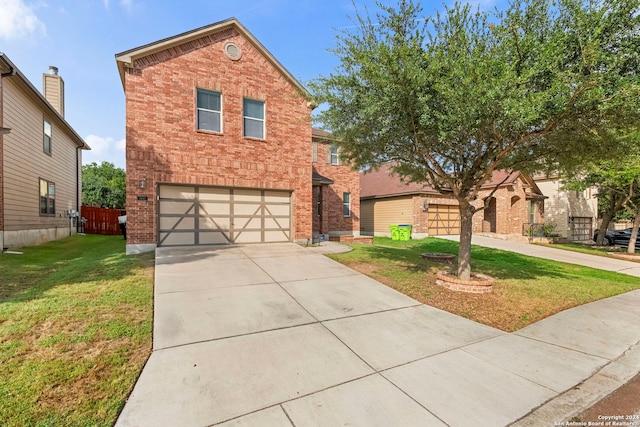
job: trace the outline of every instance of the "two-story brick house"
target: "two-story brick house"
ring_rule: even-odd
[[[43,73],[43,89],[42,94],[4,53],[0,53],[0,249],[36,245],[75,234],[78,217],[81,206],[81,178],[82,150],[91,149],[64,118],[64,82],[55,67],[50,67],[50,73]]]
[[[313,204],[315,208],[313,214],[313,227],[314,239],[319,240],[333,239],[338,240],[344,239],[349,240],[348,236],[358,236],[360,232],[360,190],[359,173],[349,165],[340,160],[338,146],[330,133],[313,128],[312,152],[313,168]]]
[[[274,242],[311,241],[313,234],[313,188],[311,112],[314,106],[307,91],[243,25],[233,18],[117,54],[116,60],[126,97],[127,223],[127,253],[151,250],[157,246]],[[340,224],[338,231],[346,231]]]

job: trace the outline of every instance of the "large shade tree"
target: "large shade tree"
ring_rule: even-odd
[[[85,205],[111,208],[124,209],[126,200],[126,174],[124,170],[109,162],[103,162],[99,163],[93,162],[82,167],[82,200]]]
[[[355,27],[339,33],[334,51],[341,63],[334,73],[319,78],[311,85],[316,99],[328,106],[318,115],[318,121],[341,140],[341,155],[361,169],[392,162],[394,171],[407,180],[427,183],[439,190],[450,191],[459,204],[461,227],[457,275],[463,279],[470,279],[472,216],[485,207],[477,201],[480,189],[498,169],[535,169],[559,161],[580,162],[583,155],[601,156],[619,135],[638,125],[640,12],[637,0],[514,0],[506,10],[486,13],[458,3],[442,12],[426,18],[419,4],[406,0],[393,7],[380,6],[374,18],[367,11],[355,13]]]

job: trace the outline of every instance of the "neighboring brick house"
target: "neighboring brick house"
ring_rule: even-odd
[[[126,95],[127,224],[127,253],[151,250],[157,246],[268,242],[310,241],[313,235],[312,132],[310,117],[313,106],[307,91],[236,19],[232,18],[118,54],[116,60]]]
[[[43,74],[43,95],[9,59],[5,54],[0,54],[0,249],[40,244],[76,233],[76,227],[81,204],[81,176],[82,150],[90,148],[64,118],[64,82],[57,72],[57,68],[50,66],[50,72]]]
[[[379,169],[360,174],[361,220],[361,230],[362,234],[390,236],[389,225],[394,224],[408,224],[413,226],[412,235],[415,239],[429,236],[459,234],[460,228],[460,217],[457,201],[449,194],[442,194],[427,185],[412,183],[403,183],[398,176],[392,173],[389,165],[383,165]],[[484,186],[474,204],[478,206],[482,205],[496,185],[500,186],[491,197],[488,208],[477,213],[473,216],[473,231],[509,236],[521,236],[527,224],[543,222],[544,214],[543,195],[532,179],[524,173],[498,171],[493,174],[491,181]]]
[[[360,232],[360,190],[359,173],[350,166],[343,163],[339,157],[338,148],[331,134],[322,130],[313,129],[312,151],[313,171],[313,204],[315,208],[313,214],[313,232],[315,240],[331,239],[338,240],[346,238],[340,236],[358,236]]]
[[[544,202],[545,222],[555,225],[554,232],[572,241],[588,241],[592,240],[597,222],[598,210],[597,189],[589,188],[583,191],[571,191],[563,188],[560,176],[539,174],[534,176],[535,182],[548,198]]]

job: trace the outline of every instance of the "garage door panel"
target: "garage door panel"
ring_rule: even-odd
[[[257,200],[261,200],[262,196],[262,190],[242,189],[233,189],[233,195],[234,201],[241,201],[239,202],[246,201],[253,202]]]
[[[260,230],[262,226],[262,218],[256,218],[248,217],[244,218],[238,217],[234,217],[234,228],[242,230],[243,229],[255,229]]]
[[[285,229],[289,229],[290,227],[290,219],[288,218],[265,218],[264,225],[266,229],[280,228]]]
[[[200,210],[205,212],[200,212],[201,214],[203,213],[207,215],[230,215],[230,205],[228,202],[224,203],[214,203],[208,202],[210,203],[200,201]]]
[[[159,187],[159,245],[169,246],[174,245],[197,245],[235,243],[284,242],[291,241],[291,193],[287,191],[168,185]]]
[[[274,216],[284,216],[289,217],[290,213],[290,206],[288,205],[268,205],[267,208],[268,213]]]
[[[243,203],[241,204],[234,204],[234,208],[233,212],[234,216],[243,215],[255,215],[261,213],[261,204],[251,204]]]
[[[195,229],[195,218],[182,216],[183,217],[161,217],[159,222],[160,230],[168,230],[177,229],[182,230]]]
[[[199,220],[199,228],[206,230],[213,230],[218,229],[229,230],[231,227],[231,221],[229,217],[220,218],[200,217]]]
[[[195,188],[187,186],[160,186],[160,198],[169,199],[194,199]]]
[[[176,214],[180,215],[189,214],[193,213],[193,202],[191,201],[180,202],[176,201],[166,201],[163,205],[162,214]]]
[[[268,203],[278,203],[289,204],[290,198],[288,193],[277,192],[271,191],[265,191],[264,194],[264,201]]]
[[[227,202],[229,199],[232,190],[225,188],[199,187],[199,201],[218,201]]]

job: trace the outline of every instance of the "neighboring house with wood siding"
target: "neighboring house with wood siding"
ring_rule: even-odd
[[[159,246],[208,245],[235,243],[308,242],[321,231],[329,235],[358,232],[358,175],[351,173],[348,184],[339,182],[346,174],[341,167],[330,167],[313,162],[311,112],[314,106],[307,91],[240,22],[232,18],[116,54],[116,61],[126,97],[127,227],[127,253],[147,251]],[[322,189],[321,218],[317,218],[319,200],[314,198],[314,187]],[[326,145],[321,140],[327,135],[316,135],[317,147]],[[350,205],[343,199],[348,192]]]
[[[413,183],[403,183],[398,176],[392,173],[389,164],[381,166],[378,170],[373,170],[360,174],[361,220],[361,233],[367,235],[390,236],[389,226],[393,224],[407,224],[413,226],[412,237],[419,238],[430,236],[460,234],[460,218],[458,204],[451,194],[440,193],[428,185]],[[543,194],[532,179],[528,175],[518,172],[496,171],[493,175],[491,181],[484,186],[474,204],[480,207],[489,196],[488,208],[477,213],[473,218],[473,232],[478,233],[488,233],[515,238],[523,234],[523,228],[532,223],[541,223],[544,218]],[[498,189],[491,195],[492,191],[497,185]]]
[[[90,148],[64,118],[64,82],[53,66],[48,73],[43,74],[43,96],[5,54],[0,53],[0,242],[3,248],[9,248],[40,244],[52,240],[68,236],[76,232],[77,214],[81,206],[81,176],[82,150]]]

